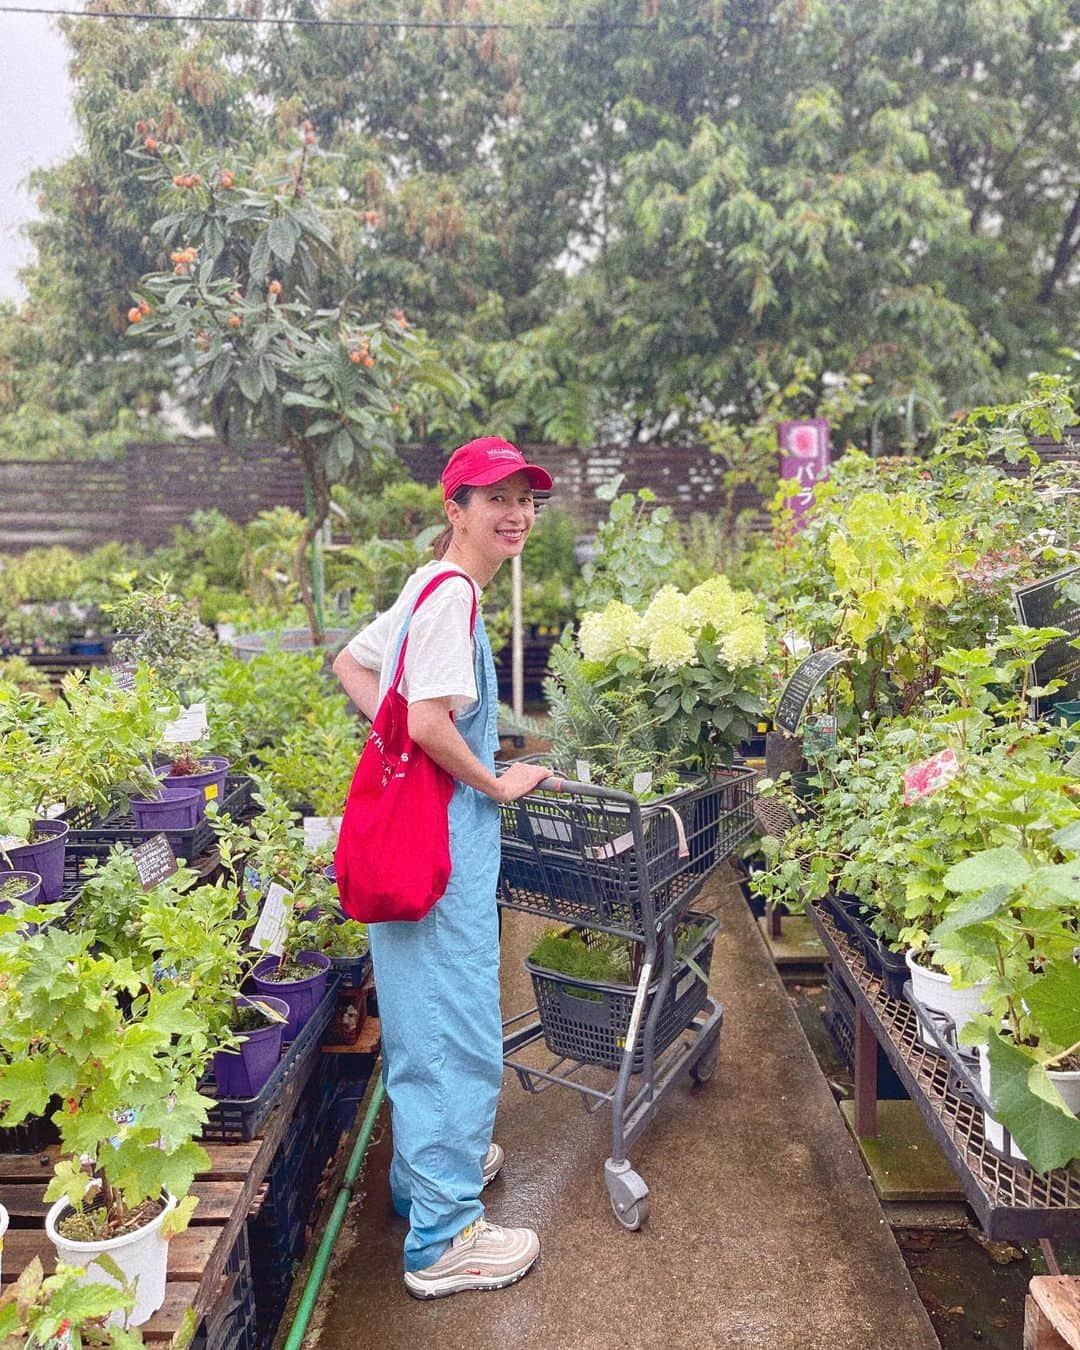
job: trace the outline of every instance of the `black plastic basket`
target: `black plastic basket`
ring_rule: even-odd
[[[216,838],[210,819],[205,817],[193,826],[183,829],[166,830],[137,828],[130,810],[125,812],[117,809],[102,817],[84,807],[78,807],[64,815],[71,829],[68,838],[68,854],[74,857],[106,857],[117,844],[133,848],[160,833],[165,833],[176,858],[190,861],[201,856],[215,846]],[[228,815],[235,821],[243,823],[257,813],[258,807],[254,800],[254,782],[250,777],[240,775],[226,777],[225,792],[218,809],[220,814]]]
[[[524,964],[531,977],[544,1039],[551,1052],[569,1059],[611,1068],[620,1067],[637,990],[634,985],[574,978],[545,969],[527,958]],[[688,913],[678,927],[678,935],[690,927],[700,929],[686,955],[676,958],[672,977],[656,1027],[655,1054],[667,1049],[705,1005],[708,983],[700,977],[709,973],[718,923],[712,916]],[[632,1064],[633,1073],[642,1073],[644,1065],[643,1028],[660,984],[657,978],[649,988]],[[586,932],[583,937],[589,945],[591,936]]]
[[[193,1350],[257,1350],[255,1288],[246,1227],[241,1227],[226,1262],[220,1294],[200,1325],[191,1344]]]
[[[582,925],[642,936],[646,921],[642,900],[650,892],[656,916],[687,903],[699,890],[707,873],[745,838],[753,829],[754,770],[750,768],[721,769],[710,779],[698,779],[660,801],[643,805],[627,802],[625,793],[604,794],[602,790],[533,793],[501,808],[502,838],[500,901],[512,907]]]
[[[336,978],[331,972],[323,997],[295,1040],[288,1044],[282,1057],[259,1093],[251,1099],[217,1098],[202,1131],[202,1139],[226,1142],[248,1141],[253,1138],[276,1105],[285,1087],[308,1063],[312,1055],[318,1053],[320,1040],[336,1009],[338,987]],[[212,1073],[201,1081],[200,1090],[204,1095],[216,1097],[216,1087]]]
[[[337,974],[339,978],[338,990],[357,989],[361,988],[371,968],[371,956],[369,950],[357,956],[345,957],[329,956],[331,971]]]

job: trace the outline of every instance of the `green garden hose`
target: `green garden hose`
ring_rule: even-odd
[[[376,1064],[376,1081],[371,1100],[313,1263],[306,1282],[294,1319],[284,1343],[283,1350],[299,1350],[320,1292],[339,1232],[343,1223],[354,1185],[360,1173],[385,1093],[381,1071]]]

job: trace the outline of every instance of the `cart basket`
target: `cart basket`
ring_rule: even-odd
[[[538,791],[501,807],[502,853],[499,899],[508,906],[584,926],[602,928],[639,936],[670,908],[687,905],[708,875],[752,831],[755,770],[743,767],[717,769],[709,778],[699,777],[657,801],[641,804],[628,793],[572,783],[559,792]],[[651,915],[643,901],[651,898]]]
[[[531,977],[545,1043],[554,1055],[616,1069],[621,1065],[636,992],[636,985],[582,979],[544,969],[526,958],[524,964]],[[678,925],[675,942],[689,931],[693,935],[684,956],[676,956],[672,980],[665,995],[656,1030],[655,1055],[667,1049],[707,1003],[707,981],[718,925],[716,918],[690,912]],[[644,1070],[643,1030],[661,981],[655,977],[649,987],[631,1068],[636,1075]],[[592,933],[583,931],[584,942],[591,946]]]

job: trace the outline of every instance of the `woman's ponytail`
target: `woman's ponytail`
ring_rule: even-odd
[[[434,557],[440,561],[445,555],[453,538],[453,527],[449,525],[434,540],[432,547]],[[453,494],[451,499],[459,506],[464,508],[469,502],[472,490],[471,485],[463,485]]]

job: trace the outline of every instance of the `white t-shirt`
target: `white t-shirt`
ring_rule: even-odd
[[[394,605],[361,631],[348,643],[349,652],[359,664],[380,672],[380,701],[386,693],[394,673],[397,639],[422,588],[436,576],[449,571],[458,573],[466,582],[444,581],[421,605],[411,623],[400,692],[408,702],[449,696],[453,712],[460,713],[478,700],[474,670],[474,645],[469,633],[472,605],[471,587],[479,606],[482,591],[468,575],[454,564],[436,560],[419,568],[408,580]]]

